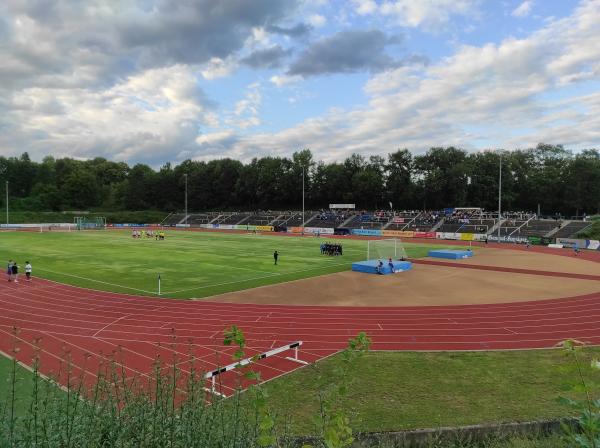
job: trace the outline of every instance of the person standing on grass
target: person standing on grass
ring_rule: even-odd
[[[276,264],[277,266],[278,260],[279,255],[277,250],[275,250],[273,254],[274,262],[275,266]]]
[[[18,266],[16,262],[13,262],[11,269],[12,277],[14,278],[14,282],[17,283],[18,283]]]
[[[31,281],[32,266],[31,265],[29,261],[26,261],[25,268],[26,281]]]

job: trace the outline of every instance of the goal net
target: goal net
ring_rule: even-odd
[[[98,230],[106,228],[106,217],[94,217],[78,216],[74,218],[74,224],[77,230]]]
[[[408,258],[405,250],[400,239],[393,238],[389,239],[371,240],[367,242],[367,260],[380,259],[386,259],[391,258],[395,260]]]

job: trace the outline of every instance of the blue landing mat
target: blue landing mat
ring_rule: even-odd
[[[430,250],[427,255],[434,258],[455,259],[460,259],[469,258],[473,256],[473,252],[469,250],[449,250],[445,249],[443,250]]]
[[[377,266],[380,260],[367,260],[369,261],[364,261],[352,263],[352,271],[370,273],[377,274]],[[407,261],[402,261],[395,260],[393,263],[395,273],[404,271],[412,269],[412,263]],[[383,265],[382,274],[393,274],[388,264],[388,260],[382,258]]]

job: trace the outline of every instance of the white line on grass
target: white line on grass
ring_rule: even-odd
[[[149,294],[156,295],[156,291],[150,291],[121,285],[103,281],[89,278],[72,274],[62,273],[64,272],[58,272],[47,269],[39,268],[38,266],[37,270],[43,271],[58,275],[62,275],[80,279],[108,285],[115,287],[122,288],[135,291],[143,292]]]
[[[186,289],[174,291],[165,291],[164,294],[175,294],[183,292],[187,292],[196,290],[209,288],[219,286],[223,286],[240,283],[272,277],[281,276],[291,275],[303,272],[319,269],[323,269],[323,265],[319,267],[314,267],[290,272],[282,273],[274,273],[270,275],[264,276],[255,277],[247,279],[233,281],[215,284],[208,285]],[[336,266],[343,265],[347,265],[348,261],[344,263],[338,263],[333,265],[325,266],[326,267]]]

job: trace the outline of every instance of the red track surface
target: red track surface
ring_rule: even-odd
[[[267,306],[152,298],[95,291],[36,279],[30,283],[0,282],[0,350],[30,365],[36,340],[39,339],[42,373],[63,377],[59,372],[64,369],[65,359],[69,358],[75,373],[82,372],[92,381],[101,364],[112,359],[122,362],[131,376],[135,373],[149,374],[158,355],[166,367],[174,363],[185,372],[189,370],[191,353],[199,362],[198,368],[207,370],[230,363],[233,349],[222,346],[223,330],[234,323],[243,329],[248,341],[248,354],[251,355],[298,340],[304,341],[299,358],[311,362],[343,349],[348,339],[363,330],[373,338],[373,350],[476,350],[548,348],[567,338],[574,338],[590,344],[600,345],[600,293],[552,300],[498,304],[439,307],[345,307]],[[256,363],[264,381],[298,368],[298,364],[285,359],[289,352]],[[233,374],[223,374],[224,393],[231,390]],[[590,253],[585,258],[600,262],[600,254]]]

